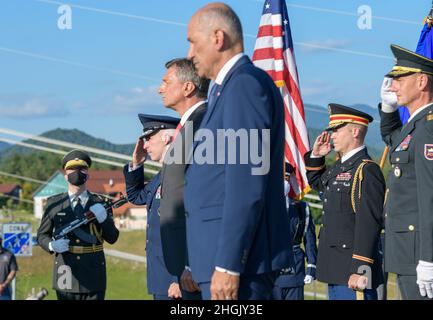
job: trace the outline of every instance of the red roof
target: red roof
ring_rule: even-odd
[[[118,170],[89,170],[89,179],[87,183],[87,187],[91,192],[105,194],[115,193],[122,192],[124,195],[126,192],[126,187],[123,172]]]
[[[107,195],[111,195],[115,194],[115,200],[119,199],[119,193],[122,193],[126,198],[126,186],[124,176],[122,171],[118,170],[89,170],[89,179],[86,184],[89,191],[95,193]],[[127,203],[119,208],[113,210],[113,215],[120,215],[125,214],[127,210],[131,208],[138,207],[129,203]]]
[[[16,184],[0,184],[0,193],[4,194],[8,194],[13,192],[15,188],[20,187]]]

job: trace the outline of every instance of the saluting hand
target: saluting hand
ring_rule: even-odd
[[[325,156],[330,153],[331,149],[330,138],[330,134],[326,131],[324,131],[317,137],[315,142],[313,148],[312,154],[315,156],[321,156],[319,157]]]
[[[144,163],[147,157],[147,152],[145,148],[144,147],[144,139],[138,139],[137,143],[136,143],[134,151],[132,157],[132,163],[134,168]]]
[[[239,276],[229,274],[224,272],[215,271],[212,277],[210,289],[211,293],[211,300],[238,300],[238,293],[240,278]]]

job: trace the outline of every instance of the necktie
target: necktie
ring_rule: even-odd
[[[214,84],[211,89],[209,95],[208,99],[208,103],[209,107],[214,105],[219,94],[219,89],[221,86],[215,83]]]
[[[74,213],[76,217],[80,217],[83,213],[84,210],[81,203],[81,199],[78,197],[76,201],[76,204],[74,209]]]
[[[173,142],[176,138],[176,137],[182,128],[182,124],[180,122],[176,128],[173,138]]]

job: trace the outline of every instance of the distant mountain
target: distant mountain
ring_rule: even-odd
[[[381,154],[385,145],[384,144],[381,138],[380,131],[380,117],[377,108],[373,108],[370,106],[362,104],[358,104],[350,106],[373,116],[374,120],[370,125],[366,139],[366,143],[369,148],[371,155],[378,158]],[[310,137],[310,143],[313,144],[316,137],[322,130],[328,126],[329,120],[329,115],[327,109],[322,106],[310,104],[305,104],[304,106],[306,114],[307,128],[308,126]]]
[[[0,142],[0,153],[3,149],[4,150],[9,147],[10,147],[10,145],[6,143],[2,142]]]
[[[85,146],[106,150],[127,155],[131,155],[134,149],[135,144],[114,144],[105,140],[93,137],[83,132],[76,129],[71,130],[67,129],[56,129],[40,134],[44,137],[72,143]],[[28,153],[36,151],[30,148],[18,146],[14,146],[9,148],[3,149],[0,146],[0,156],[5,157],[13,153]],[[25,142],[57,149],[70,150],[70,148],[65,148],[29,139],[22,141]]]

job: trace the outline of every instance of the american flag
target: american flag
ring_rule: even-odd
[[[310,150],[309,138],[305,120],[305,113],[299,86],[298,74],[295,60],[293,44],[288,14],[285,1],[283,0],[266,0],[264,6],[253,56],[253,61],[256,66],[266,71],[273,79],[276,85],[280,88],[285,107],[285,158],[296,170],[296,178],[293,174],[290,182],[291,186],[291,190],[289,196],[293,198],[301,198],[311,190],[306,176],[305,164],[303,158],[304,154]]]

